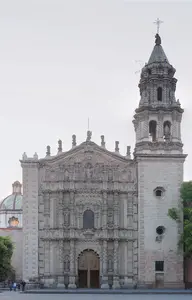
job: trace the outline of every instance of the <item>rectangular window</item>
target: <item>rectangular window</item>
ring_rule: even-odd
[[[163,272],[164,270],[164,261],[156,261],[155,264],[155,271],[157,272],[160,271],[158,272]]]

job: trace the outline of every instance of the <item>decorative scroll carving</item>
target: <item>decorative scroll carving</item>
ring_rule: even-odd
[[[78,155],[74,157],[67,158],[63,164],[58,165],[54,167],[48,166],[45,167],[45,181],[48,182],[62,181],[67,182],[74,180],[81,181],[91,180],[92,181],[110,181],[108,182],[117,181],[125,181],[125,182],[129,181],[129,172],[132,167],[130,161],[128,165],[127,159],[126,157],[124,162],[119,162],[115,160],[115,158],[109,160],[109,157],[96,153],[94,151],[89,154],[89,152],[82,153],[78,153]],[[126,173],[126,176],[125,176],[121,174]]]

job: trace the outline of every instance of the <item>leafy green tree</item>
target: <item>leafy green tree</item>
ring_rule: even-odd
[[[191,258],[192,256],[192,181],[188,181],[190,182],[185,182],[183,183],[180,191],[181,193],[182,202],[182,206],[178,208],[172,208],[168,210],[168,214],[171,218],[177,222],[179,226],[182,226],[182,222],[183,224],[183,228],[181,236],[179,243],[180,249],[181,247],[184,251],[184,255]]]
[[[10,238],[11,237],[6,237],[0,236],[0,281],[3,281],[9,278],[11,279],[14,273],[14,271],[11,264],[11,260],[14,248],[13,243]]]

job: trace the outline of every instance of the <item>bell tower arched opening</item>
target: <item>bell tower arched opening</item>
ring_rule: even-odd
[[[87,249],[82,252],[81,253],[78,258],[78,287],[81,288],[99,288],[100,286],[100,260],[98,254],[92,250],[88,249]]]
[[[158,87],[157,90],[157,99],[158,101],[162,101],[162,87]]]
[[[157,122],[155,120],[151,120],[149,123],[149,135],[152,142],[155,142],[156,141],[157,133]]]

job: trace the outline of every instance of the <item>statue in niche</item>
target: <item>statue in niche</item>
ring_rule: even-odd
[[[113,181],[113,171],[110,169],[109,168],[108,175],[108,181]]]
[[[114,257],[110,256],[108,258],[108,272],[112,272],[113,270],[113,258]]]
[[[93,168],[91,164],[89,162],[85,167],[85,178],[87,179],[91,179],[93,175]]]
[[[70,260],[68,255],[66,255],[64,259],[64,272],[69,272],[70,270]]]
[[[165,121],[167,122],[164,122],[164,139],[167,141],[169,141],[171,136],[171,132],[170,128],[171,130],[171,125],[169,121]]]
[[[64,177],[65,181],[68,181],[69,179],[69,173],[67,169],[66,169],[64,173]]]
[[[129,182],[132,181],[132,173],[130,169],[128,172],[128,180]]]
[[[108,209],[107,218],[107,223],[108,227],[113,227],[113,210],[112,209]]]
[[[64,213],[64,226],[67,227],[70,225],[70,216],[69,212],[65,212],[67,213]]]

